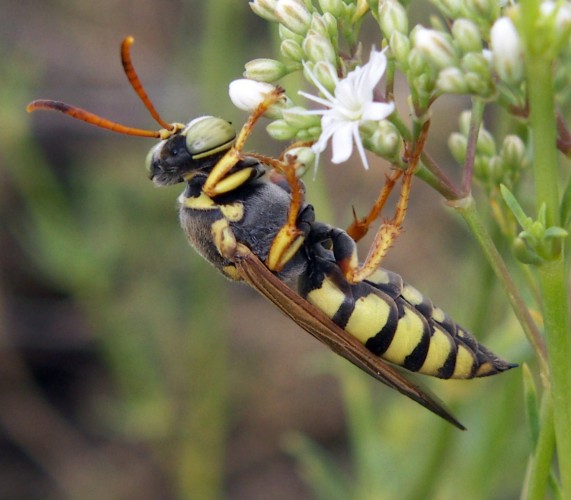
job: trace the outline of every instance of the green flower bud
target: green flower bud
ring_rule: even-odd
[[[455,132],[451,134],[448,140],[448,146],[454,159],[460,164],[464,163],[466,155],[467,139],[463,134]]]
[[[338,27],[338,22],[336,18],[332,14],[328,13],[323,13],[322,19],[326,27],[326,33],[334,45],[336,44],[338,39],[339,34]]]
[[[454,48],[448,36],[441,32],[429,29],[422,28],[415,32],[414,39],[415,48],[421,53],[432,66],[438,69],[443,69],[452,66],[456,66],[458,62],[458,57]]]
[[[468,72],[464,74],[464,77],[468,86],[469,93],[485,97],[489,96],[493,93],[495,89],[493,81],[490,79],[482,79],[482,76],[476,73],[472,72]]]
[[[315,78],[328,90],[333,93],[338,81],[337,79],[335,66],[328,62],[322,61],[318,61],[311,69]],[[306,79],[311,82],[312,80],[305,74]]]
[[[343,15],[345,10],[345,3],[341,0],[319,0],[319,4],[320,8],[323,13],[331,13],[334,17],[339,17]]]
[[[429,69],[427,63],[425,59],[418,49],[414,48],[409,50],[408,63],[408,67],[412,75],[415,76],[425,74]]]
[[[405,9],[397,0],[386,0],[379,5],[379,22],[382,32],[388,40],[395,31],[406,35],[408,34],[408,17]]]
[[[528,162],[527,158],[525,145],[519,136],[513,135],[507,135],[504,139],[500,151],[500,157],[506,169],[516,172],[526,167]]]
[[[329,34],[328,31],[327,26],[325,22],[323,17],[317,13],[313,13],[311,19],[310,27],[308,31],[312,31],[317,33],[327,38]]]
[[[297,42],[291,39],[287,39],[282,41],[280,46],[280,50],[283,56],[289,59],[297,62],[301,62],[304,58],[304,53],[301,45]]]
[[[483,128],[481,128],[479,132],[476,147],[476,153],[485,156],[491,157],[496,155],[496,148],[495,141],[491,133]]]
[[[465,3],[464,0],[432,0],[432,2],[446,17],[451,19],[455,19],[461,16],[465,7]]]
[[[307,147],[298,147],[292,148],[287,150],[286,155],[291,156],[296,158],[296,173],[297,177],[301,177],[307,170],[312,167],[315,163],[316,156],[311,147]]]
[[[284,64],[276,60],[259,58],[261,59],[255,59],[245,64],[245,71],[243,75],[245,78],[262,82],[273,82],[285,76],[288,72],[287,68]]]
[[[460,49],[464,53],[477,52],[481,52],[483,48],[482,36],[479,28],[475,23],[467,19],[457,19],[452,26],[452,33],[456,44]]]
[[[467,8],[471,10],[477,17],[487,21],[491,22],[499,17],[500,13],[500,2],[497,0],[467,0],[466,3]]]
[[[401,70],[406,71],[408,68],[408,60],[411,49],[410,39],[405,35],[399,32],[394,32],[391,36],[389,41],[389,45],[392,53],[396,60],[399,64]]]
[[[337,57],[335,50],[329,39],[318,33],[313,31],[310,31],[303,42],[302,47],[308,60],[316,63],[321,61],[330,63],[330,64],[335,65]]]
[[[462,59],[461,66],[465,73],[465,78],[468,84],[470,91],[479,95],[486,96],[490,95],[494,90],[494,85],[490,68],[490,64],[482,52],[472,52],[465,55]]]
[[[274,22],[279,21],[275,15],[275,10],[278,0],[254,0],[249,3],[250,7],[254,13],[263,18],[269,21]]]
[[[319,115],[312,114],[308,114],[307,110],[306,110],[300,106],[295,106],[283,111],[283,118],[287,123],[290,126],[298,130],[312,128],[310,127],[320,126],[321,118]]]
[[[440,71],[436,83],[436,87],[443,92],[454,94],[463,94],[468,93],[468,85],[463,73],[459,68],[453,67],[449,67]]]
[[[280,0],[275,7],[275,15],[278,19],[280,23],[287,27],[291,31],[300,35],[305,35],[309,29],[312,17],[305,4],[302,0]]]
[[[471,112],[468,110],[464,110],[466,111],[461,112],[459,119],[459,130],[461,134],[467,137],[469,132],[471,117]]]
[[[280,141],[287,141],[293,139],[296,135],[297,130],[294,128],[288,125],[286,121],[282,119],[278,119],[270,123],[266,128],[269,135],[273,138]]]
[[[375,153],[380,156],[390,160],[399,158],[402,150],[402,139],[396,127],[390,122],[386,120],[382,120],[377,126],[376,129],[366,141],[366,146]]]
[[[301,45],[304,39],[305,32],[302,36],[296,33],[295,33],[286,27],[282,24],[279,24],[278,27],[279,36],[281,40],[292,40],[296,42]]]

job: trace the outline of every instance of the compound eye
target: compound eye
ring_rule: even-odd
[[[145,167],[148,174],[152,174],[153,166],[156,154],[163,146],[165,141],[161,141],[152,148],[151,149],[148,153],[145,159]]]
[[[181,133],[186,139],[186,146],[193,159],[200,159],[229,149],[235,139],[236,135],[235,131],[230,123],[222,119],[210,116],[204,116],[191,121]]]

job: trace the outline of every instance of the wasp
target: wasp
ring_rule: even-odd
[[[501,359],[477,341],[475,337],[395,273],[377,267],[392,238],[376,240],[364,264],[359,264],[355,243],[364,230],[353,231],[354,237],[344,230],[316,221],[313,206],[305,201],[303,184],[298,177],[295,155],[285,153],[278,159],[244,151],[245,143],[255,124],[269,107],[283,98],[281,88],[269,93],[237,134],[230,123],[218,117],[202,116],[186,124],[165,122],[154,108],[132,64],[130,50],[134,38],[128,36],[121,45],[121,61],[129,82],[161,129],[157,131],[128,127],[59,101],[37,100],[28,105],[28,111],[53,110],[118,133],[155,138],[159,141],[148,154],[146,163],[150,179],[159,187],[184,183],[184,189],[178,199],[180,222],[188,240],[198,253],[231,280],[246,282],[314,337],[379,381],[400,392],[461,429],[466,429],[432,394],[411,382],[397,367],[445,379],[468,379],[496,374],[517,366]],[[392,229],[397,232],[405,212],[412,170],[406,172],[397,213]],[[297,280],[297,290],[289,285]]]

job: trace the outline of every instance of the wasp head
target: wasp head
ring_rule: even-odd
[[[229,150],[236,137],[235,131],[230,123],[220,118],[209,116],[203,116],[190,121],[186,127],[160,142],[152,148],[147,157],[146,164],[150,178],[155,184],[163,186],[178,183],[188,179],[199,172],[206,173],[212,168],[225,152]]]

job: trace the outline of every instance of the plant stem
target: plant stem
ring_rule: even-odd
[[[468,197],[448,203],[460,213],[476,238],[489,263],[505,289],[512,307],[521,325],[539,360],[542,374],[547,374],[546,350],[542,338],[516,285],[513,281],[503,260],[485,227],[477,211],[474,199],[469,195]]]
[[[533,145],[533,166],[536,189],[536,208],[546,207],[546,226],[560,226],[558,155],[556,147],[557,141],[557,126],[552,66],[554,54],[545,40],[545,35],[538,37],[535,28],[539,5],[538,0],[527,0],[522,3],[522,23],[525,52],[531,128]],[[571,341],[568,302],[568,293],[565,271],[564,253],[559,245],[552,248],[552,260],[538,267],[539,278],[543,299],[543,313],[549,361],[552,405],[563,498],[571,498],[571,362]]]

